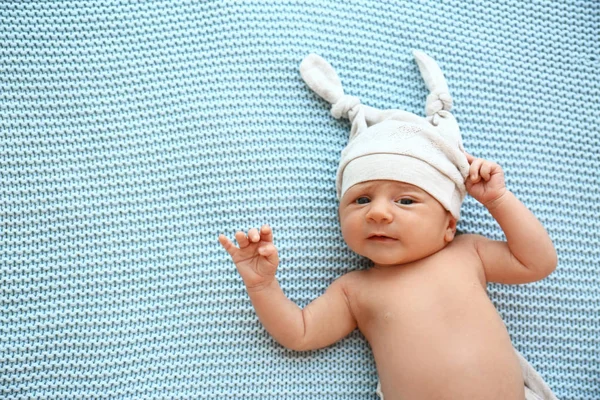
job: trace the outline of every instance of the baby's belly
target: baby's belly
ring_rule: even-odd
[[[383,314],[373,319],[365,334],[372,347],[385,399],[523,399],[523,382],[520,367],[505,327],[495,309],[487,297],[474,296],[466,304],[459,299],[445,300],[443,307],[431,307],[435,302],[425,302],[425,309],[419,304],[398,304],[396,308],[388,306]]]

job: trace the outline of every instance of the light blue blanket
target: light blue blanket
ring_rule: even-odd
[[[302,58],[314,51],[335,65],[347,92],[376,108],[402,108],[422,115],[426,92],[410,50],[421,48],[437,60],[448,79],[466,148],[473,154],[499,162],[506,171],[508,185],[546,226],[559,252],[559,269],[542,282],[521,286],[490,285],[489,294],[504,319],[516,348],[534,365],[560,399],[600,399],[600,51],[600,3],[593,1],[465,1],[385,2],[361,0],[335,1],[131,1],[2,1],[0,9],[0,399],[35,398],[375,399],[376,371],[368,345],[359,332],[324,350],[298,353],[282,348],[261,328],[230,258],[220,247],[216,236],[271,223],[282,261],[277,275],[286,294],[302,307],[322,293],[335,277],[368,264],[345,248],[338,225],[334,182],[339,153],[346,142],[350,124],[330,118],[328,106],[306,87],[297,70]],[[459,229],[501,239],[502,232],[482,207],[469,198],[464,205]]]

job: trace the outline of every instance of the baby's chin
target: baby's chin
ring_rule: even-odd
[[[366,256],[373,264],[374,267],[381,268],[391,268],[395,267],[409,264],[423,259],[429,256],[435,252],[433,251],[431,252],[427,252],[421,253],[415,252],[410,254],[394,255],[391,254],[382,256],[380,255],[376,257],[370,257]]]
[[[373,263],[373,267],[380,268],[392,268],[398,266],[404,265],[410,263],[419,259],[418,257],[410,258],[404,258],[400,259],[391,257],[377,257],[368,259]]]

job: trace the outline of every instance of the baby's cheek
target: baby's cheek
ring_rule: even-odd
[[[350,224],[342,223],[341,226],[342,236],[345,242],[351,250],[357,252],[358,240],[356,233],[357,229]]]
[[[352,248],[353,244],[353,237],[350,233],[350,230],[346,227],[342,226],[342,236],[346,244],[351,248]]]

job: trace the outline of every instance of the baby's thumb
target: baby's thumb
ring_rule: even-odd
[[[465,155],[469,164],[471,164],[475,159],[475,157],[466,151],[464,149],[463,152]]]
[[[260,263],[259,272],[262,274],[274,274],[277,268],[279,263],[279,259],[277,249],[272,243],[268,243],[258,249],[258,252],[261,257],[264,257],[266,262]]]

